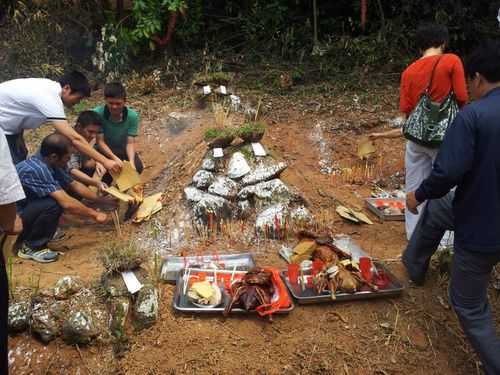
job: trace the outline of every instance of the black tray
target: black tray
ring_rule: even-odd
[[[377,291],[367,290],[354,293],[336,293],[336,299],[332,299],[330,291],[326,291],[321,294],[316,293],[313,287],[309,287],[305,286],[305,290],[302,290],[300,283],[295,284],[289,283],[287,270],[282,271],[281,275],[292,296],[296,299],[298,304],[309,304],[331,302],[337,302],[369,299],[373,298],[392,297],[400,295],[404,289],[404,286],[399,281],[385,266],[378,262],[374,262],[377,269],[383,271],[390,281],[386,287]],[[310,275],[312,271],[304,271],[304,275]]]

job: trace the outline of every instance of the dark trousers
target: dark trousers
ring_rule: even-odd
[[[0,375],[8,375],[8,306],[9,296],[8,285],[8,281],[5,264],[4,256],[0,253]]]
[[[406,249],[403,254],[402,261],[406,268],[411,279],[419,284],[424,281],[426,273],[428,269],[431,257],[435,253],[446,230],[454,230],[454,217],[452,209],[452,204],[455,193],[452,191],[442,198],[428,201],[419,219]]]
[[[28,202],[23,208],[20,215],[23,222],[23,232],[21,233],[20,240],[26,243],[31,249],[38,250],[45,248],[47,244],[53,237],[57,229],[59,220],[63,212],[62,208],[52,197],[45,197],[45,198],[28,201]]]
[[[6,137],[11,155],[14,165],[26,159],[28,154],[28,151],[24,139],[22,131],[21,133],[12,135],[6,135]]]
[[[485,254],[459,248],[455,244],[449,292],[450,302],[458,317],[464,332],[481,360],[486,374],[491,375],[500,375],[500,339],[496,334],[495,324],[488,301],[487,292],[491,272],[496,263],[500,261],[500,250],[495,254]]]
[[[496,335],[495,325],[488,302],[487,291],[491,272],[496,263],[500,261],[500,248],[498,253],[493,255],[475,252],[471,249],[462,249],[455,245],[449,289],[450,302],[456,313],[464,331],[481,360],[487,374],[500,374],[500,340]],[[450,192],[444,198],[429,201],[426,206],[419,220],[408,245],[404,252],[402,260],[412,280],[423,281],[429,266],[430,259],[438,247],[445,230],[454,230],[454,218],[452,210],[452,203],[454,196],[454,192]]]
[[[138,173],[141,174],[144,169],[144,166],[138,154],[139,153],[135,153],[134,162],[135,167]],[[112,176],[108,173],[107,173],[103,176],[102,181],[108,185],[110,185],[111,184],[113,180]],[[125,160],[129,161],[129,159],[127,155],[122,153],[116,153],[114,152],[116,156],[122,160]]]

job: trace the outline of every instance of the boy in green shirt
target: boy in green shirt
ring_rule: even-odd
[[[136,151],[135,144],[135,138],[138,134],[139,122],[139,116],[137,112],[126,106],[126,92],[124,86],[118,82],[113,82],[105,85],[104,89],[105,105],[98,106],[93,110],[100,115],[102,126],[102,131],[97,138],[97,143],[99,151],[122,166],[122,161],[125,160],[131,161],[131,165],[136,169],[138,173],[142,173],[144,166]],[[104,182],[111,183],[111,176],[107,175],[103,179]]]

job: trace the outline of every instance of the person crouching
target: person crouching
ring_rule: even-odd
[[[21,248],[18,253],[19,257],[43,263],[52,262],[57,259],[58,254],[47,247],[48,242],[52,239],[57,229],[60,217],[65,212],[93,220],[97,223],[102,224],[108,222],[108,215],[90,208],[71,196],[66,192],[72,192],[88,200],[97,202],[108,199],[98,196],[86,186],[72,178],[67,172],[66,167],[73,151],[71,143],[66,137],[60,134],[55,133],[43,138],[39,154],[17,164],[16,167],[26,198],[18,203],[18,211],[23,223],[23,230],[20,236]]]

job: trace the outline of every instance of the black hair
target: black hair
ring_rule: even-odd
[[[472,53],[466,61],[465,67],[465,71],[467,78],[473,79],[477,72],[482,75],[489,83],[495,83],[500,82],[500,42],[496,40],[486,40],[480,44]]]
[[[119,82],[110,82],[112,83],[107,83],[104,88],[104,97],[107,98],[112,98],[125,99],[126,97],[126,91],[124,86]]]
[[[419,50],[424,51],[430,48],[434,47],[436,48],[444,44],[445,46],[448,45],[449,39],[449,34],[448,30],[446,26],[434,23],[422,23],[417,28],[415,40],[416,46]]]
[[[78,71],[75,70],[70,72],[63,75],[59,80],[61,87],[64,87],[65,85],[69,85],[72,93],[78,93],[85,97],[89,97],[91,93],[90,85],[85,75]]]
[[[56,154],[60,158],[64,156],[70,152],[71,143],[69,139],[63,135],[58,133],[53,133],[43,138],[41,145],[40,153],[42,157],[47,157],[52,154]]]
[[[99,115],[94,111],[90,110],[85,110],[87,111],[82,111],[79,115],[76,121],[76,125],[81,127],[84,128],[88,126],[89,125],[93,124],[101,127],[102,125],[101,119]]]

